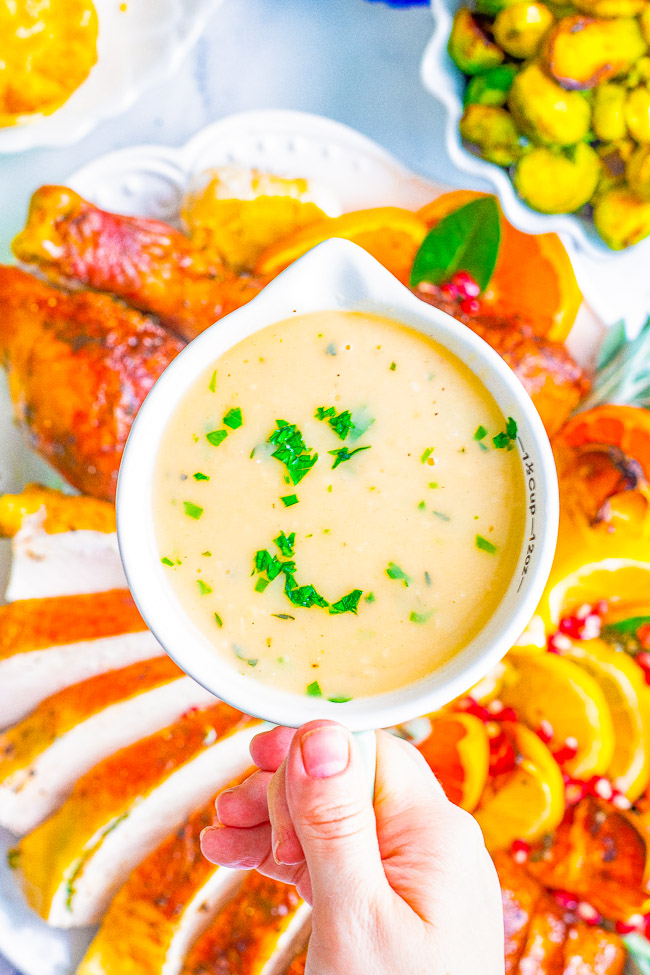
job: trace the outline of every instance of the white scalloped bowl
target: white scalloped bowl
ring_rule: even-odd
[[[148,87],[161,82],[175,72],[183,58],[196,41],[212,13],[223,0],[130,0],[122,6],[117,0],[94,0],[99,20],[98,59],[89,76],[61,107],[49,116],[37,115],[13,127],[0,128],[0,154],[21,152],[38,147],[57,147],[69,145],[83,138],[101,121],[124,113]]]
[[[447,45],[454,14],[459,7],[467,5],[467,0],[430,0],[435,24],[434,33],[424,53],[420,72],[423,86],[443,104],[446,110],[445,129],[446,149],[453,163],[462,171],[489,183],[498,196],[507,219],[519,229],[530,234],[539,234],[551,232],[565,235],[588,256],[601,260],[617,260],[632,249],[619,252],[611,250],[600,237],[588,217],[576,215],[546,215],[533,210],[520,199],[506,170],[473,154],[464,145],[458,128],[463,111],[463,97],[466,78],[448,54]]]

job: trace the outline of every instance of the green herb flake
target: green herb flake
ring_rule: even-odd
[[[427,447],[421,456],[421,463],[424,464],[430,459],[434,451],[434,447]]]
[[[250,453],[249,455],[249,459],[253,459],[255,454],[255,448],[253,448]]]
[[[327,452],[336,458],[332,466],[332,470],[336,469],[340,464],[348,461],[357,453],[370,449],[370,446],[359,447],[350,451],[347,447],[340,448]]]
[[[436,517],[445,522],[450,522],[451,519],[450,516],[443,512],[438,510],[433,510],[432,512]]]
[[[280,419],[276,419],[276,428],[269,437],[268,442],[276,447],[271,456],[279,461],[285,466],[292,483],[296,486],[310,470],[318,460],[318,453],[311,454],[311,448],[307,447],[303,439],[302,434],[296,425]]]
[[[337,351],[336,346],[334,343],[329,343],[325,350],[326,354],[331,356],[335,356],[337,355]]]
[[[395,563],[391,561],[388,565],[386,572],[387,575],[390,579],[395,580],[403,581],[405,586],[410,587],[412,580],[402,568]]]
[[[479,425],[473,436],[473,440],[479,441],[483,440],[487,435],[488,431],[483,425]]]
[[[197,481],[209,481],[211,477],[201,472],[198,472],[194,473],[193,478]]]
[[[204,509],[189,501],[185,501],[183,502],[185,513],[187,516],[197,520],[201,517]]]
[[[427,623],[432,616],[434,611],[432,610],[427,612],[421,613],[415,611],[411,611],[409,618],[410,621],[419,624],[423,624]]]
[[[251,667],[255,667],[258,663],[258,658],[250,658],[246,656],[245,652],[242,647],[235,643],[230,646],[232,646],[232,650],[236,657],[244,662]]]
[[[324,407],[318,407],[315,412],[314,417],[320,421],[323,421],[332,417],[336,416],[336,408],[333,406],[328,408]]]
[[[216,390],[217,374],[217,370],[214,370],[208,385],[209,390],[214,394]]]
[[[335,696],[327,698],[329,702],[337,704],[341,704],[346,703],[352,700],[352,697],[344,696]]]
[[[517,423],[512,417],[508,417],[505,430],[497,434],[492,440],[493,446],[497,449],[504,449],[511,450],[515,445],[517,437]]]
[[[285,576],[285,594],[293,605],[305,608],[310,608],[315,605],[324,608],[329,605],[328,601],[318,593],[314,586],[310,584],[298,586],[294,576],[290,573]]]
[[[201,553],[203,557],[210,557],[212,556],[212,552],[208,550],[205,551]]]
[[[20,850],[16,847],[15,847],[8,850],[6,856],[7,863],[8,867],[12,870],[16,870],[19,866],[20,856]]]
[[[287,536],[282,530],[279,535],[275,538],[273,540],[283,556],[290,557],[294,555],[294,550],[296,534],[294,531]]]
[[[206,595],[212,593],[213,591],[212,587],[207,584],[202,579],[197,580],[197,584],[199,591],[202,595]]]
[[[334,432],[341,440],[345,440],[349,433],[355,429],[351,412],[348,409],[337,414],[335,407],[320,407],[316,409],[315,418],[322,421],[326,420]]]
[[[263,593],[270,583],[269,579],[263,577],[259,577],[256,581],[255,586],[255,591],[259,593]]]
[[[358,606],[359,600],[363,593],[361,589],[356,589],[329,606],[329,615],[335,615],[350,612],[356,615],[358,611]]]
[[[426,508],[426,504],[424,500],[423,500],[419,502],[417,506],[419,510],[423,510]]]
[[[322,691],[318,681],[314,681],[307,686],[306,692],[308,696],[315,697],[322,697]]]
[[[214,614],[216,625],[220,628],[224,627],[223,626],[223,621],[220,615],[216,612]]]
[[[295,621],[295,617],[289,614],[283,613],[273,613],[272,616],[281,620],[288,620]],[[278,658],[281,660],[283,658]]]
[[[164,558],[161,558],[161,563],[168,566],[174,566],[174,562],[170,559],[166,557],[162,557]]]
[[[369,592],[364,598],[364,600],[368,603],[373,603],[376,601],[376,597],[374,593],[375,592]]]
[[[290,507],[300,502],[296,494],[285,496],[280,498],[280,499],[285,507]]]
[[[426,585],[430,587],[432,585],[432,581],[430,573],[426,571],[425,570],[424,575]]]
[[[495,554],[497,551],[497,547],[487,539],[480,535],[476,535],[476,545],[478,549],[487,553],[491,554]]]
[[[437,489],[439,486],[438,482],[429,482],[427,486],[431,489]]]
[[[237,408],[232,408],[226,413],[222,419],[223,424],[233,430],[237,429],[242,426],[243,422],[242,411],[238,406]]]
[[[389,368],[390,368],[390,371],[395,371],[396,369],[396,363],[394,362],[392,362]]]
[[[218,446],[225,440],[228,435],[228,431],[223,429],[219,429],[210,432],[206,434],[206,438],[210,444],[214,446]]]

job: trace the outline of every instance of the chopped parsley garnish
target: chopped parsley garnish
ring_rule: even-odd
[[[281,613],[273,613],[275,614],[270,614],[274,617],[283,620],[290,620],[295,621],[295,617],[289,614]]]
[[[306,692],[308,696],[318,697],[322,697],[322,691],[318,682],[319,681],[314,681],[307,686]]]
[[[483,440],[487,435],[488,431],[483,425],[479,425],[473,436],[473,440],[479,441]]]
[[[390,371],[395,371],[396,369],[396,363],[394,362],[392,362],[389,368],[390,368]]]
[[[294,549],[296,534],[294,531],[288,537],[282,530],[279,535],[275,538],[273,540],[283,556],[290,557],[294,555]]]
[[[429,482],[427,486],[431,489],[437,489],[439,486],[438,482]]]
[[[197,580],[197,585],[200,593],[203,595],[209,594],[213,592],[213,588],[202,580]]]
[[[254,588],[256,592],[261,593],[265,590],[270,583],[269,579],[263,577],[259,577],[256,581]]]
[[[170,559],[166,557],[162,557],[161,560],[162,564],[169,566],[173,566],[174,562]]]
[[[212,552],[208,550],[205,551],[201,553],[203,557],[210,557],[212,556]]]
[[[441,511],[437,510],[433,510],[432,513],[441,520],[445,522],[449,522],[451,520],[450,516]]]
[[[220,615],[216,612],[214,614],[216,624],[220,629],[223,625],[223,621]]]
[[[314,586],[310,584],[299,586],[297,584],[295,578],[292,574],[286,574],[285,581],[285,594],[289,599],[293,605],[309,608],[315,605],[324,608],[329,605],[327,600],[318,593]]]
[[[333,343],[329,343],[325,350],[327,355],[333,356],[337,356],[337,352],[336,345]]]
[[[351,412],[347,410],[337,414],[335,407],[318,407],[315,414],[315,418],[322,421],[326,420],[332,429],[341,440],[345,440],[351,430],[355,428],[353,421]]]
[[[340,599],[336,602],[330,605],[329,610],[329,615],[335,615],[350,612],[357,614],[359,600],[362,594],[362,590],[356,589]]]
[[[211,477],[201,472],[196,472],[193,476],[195,480],[200,481],[209,481]]]
[[[283,565],[276,556],[272,556],[267,550],[259,550],[255,553],[254,560],[254,572],[266,572],[270,582],[273,581],[283,569]],[[294,563],[284,563],[287,565],[291,565],[295,568]]]
[[[374,603],[376,601],[376,597],[374,593],[375,592],[369,592],[364,598],[366,602],[370,603]]]
[[[249,459],[253,459],[255,454],[255,448],[253,448],[250,453],[249,455]]]
[[[505,431],[502,431],[492,438],[493,446],[497,449],[506,449],[510,450],[514,447],[517,437],[517,422],[511,417],[507,418]]]
[[[415,611],[411,611],[409,617],[409,621],[420,624],[425,624],[430,619],[433,614],[433,610],[423,613],[419,613]]]
[[[234,653],[236,657],[252,667],[256,666],[258,662],[258,658],[248,658],[245,653],[242,647],[237,644],[233,643],[231,646]]]
[[[333,697],[329,697],[328,700],[329,702],[339,704],[346,703],[352,700],[352,697],[344,696],[335,696]]]
[[[194,519],[199,519],[203,512],[203,508],[193,503],[188,501],[183,502],[185,513],[186,515]]]
[[[237,407],[229,410],[222,419],[223,424],[233,430],[237,429],[242,426],[243,420],[241,408]]]
[[[434,451],[434,447],[427,447],[424,451],[421,457],[421,463],[424,464],[428,461]]]
[[[227,438],[228,434],[227,430],[222,429],[218,429],[210,432],[206,434],[206,438],[211,445],[218,446]]]
[[[332,466],[332,470],[336,469],[341,463],[349,461],[356,453],[370,449],[370,445],[356,448],[351,451],[346,447],[339,448],[328,452],[328,453],[336,458]]]
[[[425,582],[427,586],[431,586],[432,582],[430,573],[426,570],[424,573]]]
[[[389,562],[386,572],[387,575],[390,579],[403,581],[406,587],[410,586],[412,580],[402,568],[393,562]]]
[[[276,419],[276,429],[267,440],[277,448],[271,455],[284,464],[293,484],[297,485],[318,460],[318,453],[311,454],[311,448],[307,448],[300,431],[296,425],[280,419]]]
[[[214,370],[208,385],[209,390],[213,393],[216,391],[217,371],[218,370]]]
[[[280,499],[283,503],[285,507],[289,507],[299,503],[299,499],[298,499],[297,495],[293,494],[294,495],[282,496]]]
[[[494,544],[484,537],[480,535],[476,535],[476,544],[477,548],[490,554],[494,554],[497,552],[497,548]]]
[[[423,510],[426,508],[426,504],[424,500],[423,500],[419,502],[417,506],[419,510]]]

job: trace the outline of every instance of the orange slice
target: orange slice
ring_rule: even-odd
[[[427,232],[427,224],[411,211],[394,207],[385,207],[351,212],[336,218],[327,219],[298,231],[268,248],[261,256],[255,269],[255,273],[264,277],[273,277],[318,244],[329,238],[343,238],[353,241],[366,250],[404,283],[408,282],[415,255]]]
[[[59,491],[36,484],[27,484],[20,494],[5,494],[0,497],[0,535],[11,537],[19,531],[26,517],[44,508],[44,519],[43,527],[46,533],[57,533],[84,529],[110,533],[116,530],[115,508],[111,503],[88,497],[67,495]]]
[[[548,632],[554,630],[561,619],[585,604],[593,605],[603,598],[608,600],[609,608],[607,619],[612,620],[630,618],[634,616],[650,615],[650,561],[642,562],[628,558],[605,558],[600,561],[584,563],[586,553],[576,552],[577,567],[573,569],[564,563],[554,566],[546,589],[537,611],[543,620]],[[641,539],[637,543],[637,549],[642,548]]]
[[[487,781],[489,766],[489,741],[484,723],[472,714],[443,713],[432,716],[432,733],[418,747],[440,782],[448,798],[457,805],[470,812],[475,808]]]
[[[261,254],[271,245],[300,229],[326,219],[324,211],[313,201],[310,185],[306,179],[289,179],[235,166],[223,166],[209,171],[203,178],[207,180],[202,187],[188,193],[183,202],[182,214],[193,240],[205,249],[216,253],[232,269],[238,271],[253,268]]]
[[[517,838],[531,843],[557,828],[565,812],[564,785],[560,769],[548,748],[533,731],[520,724],[503,723],[502,728],[512,742],[519,759],[516,770],[495,777],[490,781],[474,814],[483,832],[486,844],[490,851],[509,848]]]
[[[650,779],[650,696],[641,670],[625,652],[613,650],[598,639],[574,644],[563,655],[579,665],[597,681],[604,694],[613,719],[615,738],[614,754],[607,773],[615,788],[623,792],[632,803],[643,793]]]
[[[500,691],[500,698],[504,705],[514,708],[522,722],[535,731],[545,719],[551,723],[554,733],[550,746],[552,751],[559,750],[571,736],[577,740],[577,755],[566,763],[567,771],[576,778],[587,778],[592,775],[603,775],[610,766],[614,755],[615,741],[613,721],[605,696],[598,683],[592,676],[572,661],[554,654],[522,652],[517,648],[508,654],[508,660],[512,666]]]
[[[582,299],[568,254],[557,234],[529,235],[515,229],[502,214],[501,226],[502,236],[496,268],[485,295],[482,300],[489,312],[506,316],[517,315],[530,324],[535,333],[560,342],[564,340],[574,324]],[[485,194],[467,190],[458,190],[439,197],[419,211],[418,215],[430,227],[460,207]]]

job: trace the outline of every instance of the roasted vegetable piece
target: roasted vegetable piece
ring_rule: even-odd
[[[535,54],[544,36],[554,22],[553,15],[545,4],[538,2],[521,2],[507,7],[498,14],[494,23],[494,35],[496,43],[507,53],[516,58],[528,58]]]
[[[493,858],[501,887],[504,918],[505,940],[505,961],[506,973],[513,973],[517,971],[519,962],[525,946],[527,933],[530,923],[543,892],[540,884],[515,864],[510,855],[504,852],[495,852]]]
[[[99,209],[71,190],[60,186],[44,186],[32,196],[26,228],[13,241],[13,252],[20,261],[35,265],[55,283],[80,282],[94,289],[111,292],[142,311],[153,313],[169,328],[189,340],[229,312],[253,298],[262,287],[262,281],[228,272],[219,259],[203,250],[178,231],[160,221],[118,215]]]
[[[638,242],[650,234],[650,202],[645,202],[629,189],[625,187],[613,187],[595,201],[593,218],[596,229],[608,246],[615,250],[621,250]]]
[[[590,200],[596,188],[601,171],[601,164],[597,153],[584,142],[565,152],[560,152],[544,147],[538,147],[520,158],[513,181],[518,193],[533,209],[546,213],[572,213]]]
[[[643,85],[630,91],[626,99],[624,113],[627,126],[631,135],[637,142],[650,143],[650,90]]]
[[[531,62],[518,73],[514,80],[509,94],[508,105],[522,132],[537,141],[564,146],[572,145],[583,139],[588,133],[591,115],[590,106],[583,96],[576,92],[567,92],[546,74],[540,64]]]
[[[115,509],[112,504],[92,498],[65,494],[57,490],[31,483],[26,485],[20,494],[5,494],[0,497],[0,536],[12,537],[22,528],[25,518],[42,510],[44,515],[43,528],[45,532],[50,534],[80,530],[90,530],[108,533],[116,531]]]
[[[641,199],[646,202],[650,202],[650,145],[640,145],[632,154],[627,163],[626,170],[626,176],[630,189]]]
[[[627,953],[621,940],[617,935],[598,926],[592,926],[585,924],[576,924],[569,927],[564,945],[563,960],[563,975],[623,975]]]
[[[620,17],[631,17],[637,15],[643,10],[647,8],[647,0],[573,0],[573,5],[580,10],[597,17],[613,18]]]
[[[612,187],[621,186],[625,181],[625,175],[626,165],[636,146],[632,139],[627,138],[615,143],[604,143],[597,148],[597,152],[601,161],[601,171],[596,192],[595,198],[599,198]]]
[[[627,128],[624,109],[627,93],[623,86],[615,83],[608,83],[597,86],[594,96],[592,121],[594,132],[599,139],[609,142],[616,142],[623,139],[627,134]]]
[[[491,69],[484,73],[471,78],[465,91],[464,100],[465,106],[474,103],[489,106],[501,106],[505,104],[511,86],[518,69],[514,64],[504,64]]]
[[[110,297],[86,291],[67,293],[51,287],[17,268],[0,266],[0,360],[9,371],[9,383],[16,416],[28,434],[30,444],[46,457],[68,481],[86,495],[113,501],[122,451],[134,417],[151,386],[185,344],[165,331],[158,323]]]
[[[517,129],[510,114],[503,108],[479,104],[468,104],[460,121],[460,131],[463,138],[468,142],[478,147],[481,156],[489,161],[505,167],[512,165],[519,157],[521,151]]]
[[[501,63],[504,59],[504,53],[493,43],[476,18],[465,8],[460,8],[455,15],[448,43],[448,52],[461,71],[471,75],[480,73]]]
[[[578,15],[561,19],[550,33],[544,48],[544,61],[550,73],[565,89],[572,90],[590,89],[607,80],[624,73],[645,53],[647,46],[637,21],[631,18],[599,19]]]

